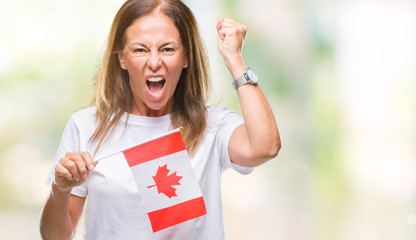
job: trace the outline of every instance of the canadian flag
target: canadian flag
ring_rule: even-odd
[[[123,151],[123,154],[133,174],[134,178],[148,215],[152,227],[153,233],[183,222],[202,216],[206,214],[206,209],[204,201],[199,185],[197,181],[179,129],[177,129],[163,136]]]

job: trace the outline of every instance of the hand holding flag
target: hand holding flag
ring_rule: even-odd
[[[58,163],[55,167],[55,179],[53,185],[54,190],[62,192],[70,193],[73,187],[79,186],[86,180],[89,173],[93,170],[97,163],[94,163],[91,156],[88,152],[68,152]]]

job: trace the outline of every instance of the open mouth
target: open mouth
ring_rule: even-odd
[[[146,80],[146,84],[148,89],[148,91],[152,96],[157,97],[161,95],[162,95],[164,88],[166,80],[162,77],[151,77]]]

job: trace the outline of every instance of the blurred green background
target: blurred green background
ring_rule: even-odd
[[[223,199],[226,237],[230,240],[270,239],[313,240],[367,240],[416,239],[416,2],[412,0],[256,0],[218,0],[186,1],[195,13],[209,53],[214,86],[209,104],[224,103],[240,112],[237,96],[231,85],[231,78],[216,47],[216,21],[218,17],[231,17],[247,25],[248,31],[243,52],[246,64],[255,70],[260,78],[260,84],[272,105],[280,130],[283,147],[277,158],[259,167],[250,175],[242,176],[229,169],[223,176]],[[44,184],[51,166],[63,129],[70,114],[90,104],[94,89],[92,79],[98,68],[112,19],[124,1],[93,0],[85,1],[18,0],[0,2],[0,227],[1,239],[40,239],[38,228],[39,213],[50,189]],[[75,239],[82,239],[82,224]]]

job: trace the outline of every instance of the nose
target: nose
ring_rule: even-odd
[[[151,70],[155,71],[156,70],[161,66],[161,59],[159,54],[154,52],[149,55],[147,64]]]

